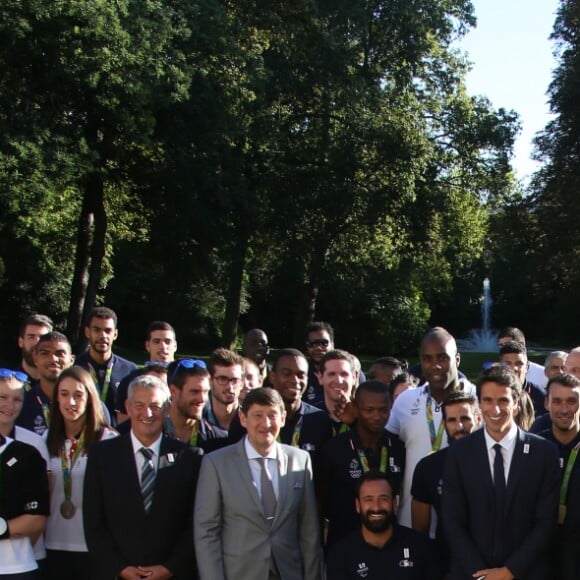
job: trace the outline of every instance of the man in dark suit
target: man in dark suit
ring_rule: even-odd
[[[163,580],[171,578],[182,580],[196,578],[195,556],[192,549],[193,535],[192,519],[195,491],[201,460],[201,450],[162,435],[163,422],[167,416],[170,393],[167,385],[158,377],[146,375],[136,378],[129,387],[126,409],[131,422],[131,432],[120,437],[99,443],[90,450],[85,480],[83,515],[87,544],[93,563],[93,577],[100,580],[108,578]]]
[[[455,442],[449,449],[443,479],[442,515],[448,541],[452,552],[449,579],[484,578],[488,580],[543,580],[554,577],[549,566],[548,551],[556,526],[559,483],[558,454],[553,443],[519,429],[515,422],[521,388],[518,379],[506,368],[494,364],[480,375],[477,385],[485,428]]]

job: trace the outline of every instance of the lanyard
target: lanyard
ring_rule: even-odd
[[[199,435],[200,429],[199,425],[200,421],[196,420],[192,429],[192,432],[189,441],[189,445],[196,447],[198,442]],[[176,433],[175,428],[170,418],[167,417],[164,423],[165,431],[167,435],[175,439],[179,440]]]
[[[341,423],[337,434],[337,430],[335,426],[333,424],[333,436],[335,436],[338,434],[346,433],[350,430],[350,426],[346,423]]]
[[[106,401],[107,396],[111,380],[114,361],[113,360],[113,356],[111,356],[107,364],[104,381],[101,390],[101,394],[100,398],[102,402]],[[99,380],[96,372],[92,364],[89,362],[88,364],[90,373],[95,385],[100,385]]]
[[[294,428],[290,444],[293,447],[299,447],[299,442],[304,416],[305,415],[301,414],[298,419]],[[277,437],[277,441],[281,443],[280,432]]]
[[[563,524],[565,519],[567,510],[566,501],[569,483],[572,471],[580,449],[580,441],[571,451],[568,460],[560,489],[559,502],[559,523]]]
[[[381,449],[381,453],[379,470],[385,474],[387,470],[387,460],[388,454],[386,445],[383,445]],[[366,454],[363,449],[357,449],[358,456],[364,472],[366,473],[370,470],[370,466]],[[352,445],[352,439],[351,442]]]
[[[41,408],[42,412],[47,428],[49,427],[50,408],[49,404],[44,404],[41,399],[40,396],[36,395],[36,399],[38,403]]]
[[[74,439],[71,446],[68,455],[66,451],[66,445],[64,445],[61,451],[61,464],[65,497],[65,501],[70,501],[72,494],[72,471],[84,447],[84,433],[82,433],[79,439]]]
[[[433,399],[429,393],[426,402],[426,417],[429,429],[432,451],[438,451],[441,447],[443,435],[444,430],[443,421],[440,422],[437,432],[435,430],[433,411],[432,404],[433,406]]]

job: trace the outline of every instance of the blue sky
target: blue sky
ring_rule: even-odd
[[[552,54],[554,46],[549,40],[559,2],[555,0],[472,0],[478,22],[477,27],[469,32],[459,45],[467,54],[474,67],[467,77],[467,87],[470,94],[487,96],[496,108],[502,107],[516,110],[520,116],[522,131],[516,143],[513,163],[519,178],[525,181],[539,166],[529,158],[532,151],[532,139],[537,132],[544,128],[550,117],[546,94],[556,62]]]

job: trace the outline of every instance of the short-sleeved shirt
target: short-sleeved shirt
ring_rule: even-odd
[[[25,443],[7,438],[4,444],[0,449],[0,455],[2,482],[2,505],[0,505],[0,517],[9,520],[22,515],[49,515],[49,489],[46,462],[35,448]],[[18,574],[33,570],[37,568],[32,545],[28,537],[0,540],[0,574]]]
[[[441,406],[436,404],[431,398],[428,384],[417,388],[405,391],[398,396],[393,406],[387,425],[387,430],[398,436],[405,446],[406,452],[405,470],[398,514],[398,523],[411,528],[411,488],[413,473],[418,462],[433,451],[430,427],[427,418],[427,404],[429,400],[433,416],[433,427],[437,434],[442,420]],[[476,391],[474,385],[467,381],[460,381],[464,392],[476,396]],[[441,448],[448,446],[447,435],[443,432],[441,443]]]
[[[390,477],[395,495],[397,494],[401,483],[405,465],[405,452],[404,447],[397,437],[384,432],[382,446],[377,450],[364,449],[357,435],[356,423],[349,432],[338,435],[323,445],[318,459],[317,486],[322,498],[323,515],[327,518],[329,523],[327,541],[328,547],[356,529],[359,524],[359,519],[355,509],[356,486],[365,469],[362,458],[365,457],[370,469],[381,469],[382,447],[386,449],[386,471]]]
[[[443,575],[436,549],[426,535],[411,529],[395,524],[393,535],[386,545],[380,548],[372,546],[363,539],[361,531],[357,530],[344,538],[331,548],[327,557],[327,580],[383,580],[387,579],[400,580],[441,580]]]

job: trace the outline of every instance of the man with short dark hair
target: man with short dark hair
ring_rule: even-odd
[[[263,330],[256,328],[250,330],[244,335],[242,351],[242,355],[255,363],[259,370],[262,381],[266,380],[268,376],[269,368],[267,361],[267,357],[270,351],[267,335]]]
[[[312,479],[312,469],[309,453],[277,442],[280,430],[285,420],[285,408],[280,394],[273,389],[261,387],[248,393],[239,417],[247,432],[243,440],[208,455],[202,465],[196,501],[195,520],[195,546],[201,580],[254,580],[258,579],[317,580],[321,579],[320,537]]]
[[[575,580],[580,577],[580,557],[578,551],[580,539],[580,463],[576,460],[580,449],[580,380],[570,374],[558,374],[549,379],[547,386],[546,406],[551,417],[551,426],[538,433],[556,445],[559,452],[560,482],[559,507],[559,524],[555,540],[550,551],[553,556],[553,576],[561,580]]]
[[[336,544],[330,549],[327,559],[327,580],[350,580],[358,578],[369,580],[382,580],[386,578],[416,580],[439,580],[443,578],[437,554],[428,538],[420,533],[397,524],[396,517],[397,502],[396,495],[388,475],[380,471],[370,470],[360,477],[354,502],[360,523],[360,528],[354,531]]]
[[[308,364],[303,353],[296,349],[286,348],[277,352],[270,373],[272,388],[279,392],[283,400],[286,413],[286,420],[280,431],[280,442],[289,445],[303,449],[309,452],[316,472],[316,461],[322,444],[333,437],[333,425],[327,414],[315,407],[301,400],[301,396],[307,386]],[[241,425],[239,419],[234,418],[230,430],[229,442],[238,442],[245,434],[245,430]]]
[[[527,349],[525,336],[523,332],[518,328],[509,326],[501,329],[498,335],[498,348],[499,350],[504,343],[515,341]],[[544,372],[544,367],[541,365],[530,360],[526,375],[526,380],[538,386],[544,394],[547,379]]]
[[[363,474],[371,469],[378,469],[384,473],[388,473],[393,483],[395,494],[399,491],[404,470],[405,452],[404,447],[398,439],[385,431],[384,427],[388,419],[390,408],[387,386],[378,381],[367,381],[358,386],[354,401],[357,419],[349,431],[338,435],[325,443],[320,452],[317,476],[317,490],[321,513],[328,521],[327,545],[330,546],[355,529],[357,522],[357,517],[354,507],[355,490],[357,482]]]
[[[520,343],[513,341],[502,343],[499,352],[499,362],[510,369],[515,375],[520,382],[523,391],[528,393],[533,404],[536,417],[547,413],[544,403],[544,393],[539,386],[527,380],[526,376],[530,364],[528,360],[526,348]]]
[[[21,369],[28,375],[30,379],[39,379],[38,372],[35,366],[33,353],[40,336],[53,330],[53,322],[48,316],[36,313],[28,316],[23,320],[20,326],[18,341],[18,345],[21,351]]]
[[[449,557],[447,544],[445,539],[441,516],[441,496],[443,484],[443,475],[446,458],[450,447],[446,447],[434,453],[428,455],[419,461],[413,475],[411,491],[412,498],[411,509],[413,528],[428,535],[431,527],[431,514],[433,509],[437,517],[437,526],[435,537],[445,569],[447,569]],[[443,423],[450,446],[456,441],[468,435],[481,426],[481,415],[477,400],[475,396],[459,391],[451,394],[442,404]]]
[[[411,488],[413,472],[418,462],[430,453],[446,446],[448,442],[443,423],[441,407],[444,401],[454,392],[461,391],[475,395],[475,388],[469,381],[460,379],[458,372],[460,357],[454,337],[443,327],[434,327],[425,334],[421,342],[419,351],[421,371],[426,383],[415,389],[405,391],[399,395],[390,415],[387,430],[399,437],[406,447],[406,467],[402,491],[400,499],[398,517],[400,523],[411,527]],[[434,535],[436,518],[432,519],[432,534]]]
[[[41,336],[34,349],[33,356],[39,379],[31,382],[30,389],[26,391],[22,410],[16,424],[41,435],[48,429],[48,420],[53,391],[57,380],[62,371],[74,364],[75,358],[72,354],[70,344],[66,336],[57,331],[52,331]]]
[[[203,410],[208,401],[210,388],[208,371],[204,361],[197,359],[182,359],[171,364],[168,368],[168,381],[171,394],[171,403],[168,416],[164,425],[165,434],[191,445],[202,448],[206,452],[210,452],[220,444],[215,441],[220,438],[225,438],[224,434],[217,432],[214,428],[203,416]]]
[[[320,365],[322,359],[325,354],[334,349],[334,330],[329,323],[318,321],[309,325],[306,331],[307,336],[306,341],[306,349],[308,357],[309,371],[307,388],[302,398],[308,403],[323,410],[324,410],[324,393],[319,379]]]
[[[163,435],[163,425],[168,412],[170,394],[167,386],[159,377],[143,376],[135,379],[130,385],[126,405],[131,424],[131,431],[119,437],[100,442],[89,450],[84,487],[84,497],[91,499],[83,503],[83,520],[88,549],[92,562],[92,576],[97,580],[107,578],[163,580],[193,580],[197,577],[194,553],[192,549],[194,498],[202,450]]]
[[[239,402],[239,395],[243,382],[242,376],[243,372],[243,357],[231,350],[219,348],[212,352],[208,362],[208,370],[210,374],[210,398],[204,409],[204,416],[220,435],[227,436],[232,420],[238,412]]]
[[[368,372],[368,379],[373,380],[378,380],[388,386],[394,378],[406,370],[407,365],[394,357],[390,356],[383,356],[385,357],[380,357],[373,362]]]
[[[91,375],[99,393],[113,420],[115,420],[115,399],[118,387],[122,378],[137,368],[135,364],[113,353],[113,343],[118,338],[117,315],[112,309],[105,307],[94,307],[87,318],[85,329],[85,335],[88,340],[88,350],[78,355],[75,363],[86,369]]]
[[[448,451],[443,480],[442,512],[446,536],[451,549],[451,565],[448,580],[463,580],[467,578],[484,578],[488,580],[544,580],[554,577],[549,561],[548,549],[556,527],[559,479],[557,450],[552,443],[518,428],[515,421],[521,389],[520,383],[513,373],[500,365],[493,365],[482,373],[477,382],[481,409],[485,427],[451,445]]]

